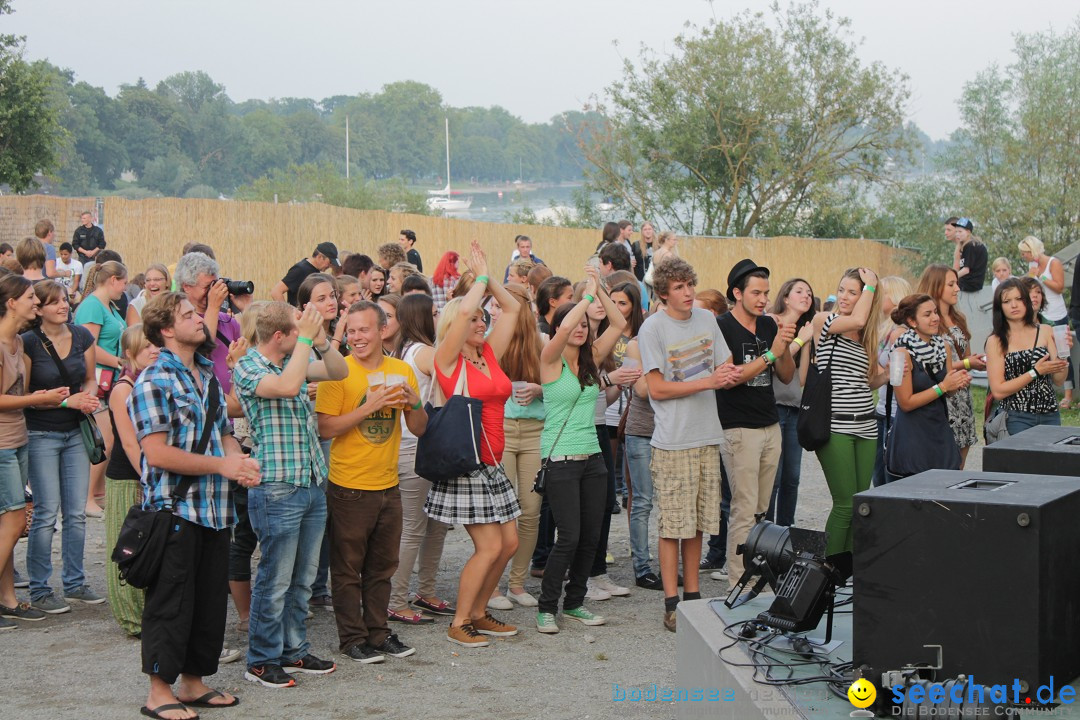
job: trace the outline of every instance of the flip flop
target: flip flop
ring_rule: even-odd
[[[212,689],[202,696],[196,699],[188,701],[181,701],[186,705],[191,707],[212,708],[221,708],[232,707],[238,705],[240,701],[238,697],[233,696],[233,701],[229,703],[211,703],[214,698],[224,697],[224,693]]]
[[[174,719],[164,717],[160,713],[164,711],[181,710],[189,709],[182,703],[172,703],[159,706],[153,710],[146,706],[141,707],[140,712],[142,715],[159,720],[172,720]],[[184,720],[199,720],[199,715],[198,714]]]

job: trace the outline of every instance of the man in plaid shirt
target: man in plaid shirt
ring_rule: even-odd
[[[146,590],[142,629],[142,671],[150,676],[150,688],[143,715],[174,720],[197,717],[185,704],[222,707],[238,704],[235,697],[209,688],[202,679],[217,672],[226,623],[227,569],[230,529],[235,517],[229,480],[249,488],[260,484],[260,464],[243,453],[228,429],[224,394],[220,392],[206,452],[194,453],[208,419],[208,400],[214,381],[213,364],[195,351],[207,338],[202,319],[181,293],[164,293],[148,303],[142,312],[143,329],[150,342],[162,348],[158,360],[141,374],[131,393],[129,410],[143,454],[144,510],[172,508],[171,494],[185,475],[196,477],[185,497],[177,502],[157,581]],[[171,685],[180,679],[175,695]]]
[[[309,653],[305,621],[326,522],[325,482],[328,470],[319,442],[316,420],[307,390],[307,381],[343,380],[349,372],[344,359],[324,333],[322,315],[311,303],[302,314],[285,302],[272,302],[258,309],[256,328],[258,345],[241,358],[234,369],[234,388],[251,428],[255,456],[262,469],[262,483],[248,492],[248,515],[263,552],[252,592],[246,679],[273,688],[295,686],[290,673],[326,674],[335,671],[337,665]],[[322,359],[313,361],[312,350],[317,350]]]

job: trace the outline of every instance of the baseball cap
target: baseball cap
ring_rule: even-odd
[[[974,232],[974,227],[972,221],[965,217],[961,217],[951,224],[955,227],[961,228],[966,230],[970,232]]]
[[[338,259],[338,251],[335,245],[329,242],[324,242],[317,245],[316,251],[329,259],[334,266],[340,267],[340,263]]]

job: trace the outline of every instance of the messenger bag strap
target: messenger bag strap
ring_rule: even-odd
[[[200,455],[205,453],[209,443],[213,427],[216,422],[220,403],[220,389],[216,376],[211,375],[210,382],[207,414],[202,433],[198,443],[192,453]],[[186,496],[191,486],[197,478],[190,475],[184,475],[170,496],[174,505]]]

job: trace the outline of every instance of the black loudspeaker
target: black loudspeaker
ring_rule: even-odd
[[[985,448],[983,455],[983,469],[987,471],[1080,476],[1080,427],[1039,426],[1005,438]]]
[[[857,494],[853,499],[854,559],[853,657],[855,666],[869,665],[873,674],[909,666],[942,667],[931,677],[941,680],[965,674],[984,686],[1021,681],[1021,692],[1031,692],[1054,679],[1057,688],[1080,676],[1080,478],[967,471],[929,471]]]

